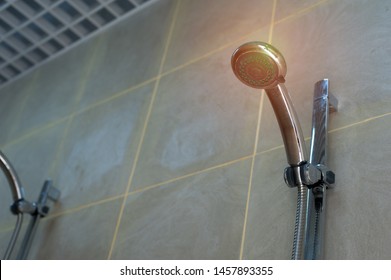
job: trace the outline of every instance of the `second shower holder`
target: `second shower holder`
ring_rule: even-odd
[[[253,88],[264,89],[270,101],[278,121],[282,136],[289,166],[284,170],[284,177],[286,184],[290,187],[296,187],[298,191],[295,228],[292,255],[292,259],[323,259],[323,242],[326,202],[326,189],[335,182],[335,175],[327,166],[327,130],[329,113],[337,110],[337,100],[329,91],[329,80],[325,79],[318,81],[315,85],[313,102],[312,129],[310,155],[307,154],[305,143],[299,121],[288,92],[284,84],[287,67],[285,60],[282,55],[275,47],[263,42],[249,42],[236,49],[232,56],[231,63],[234,73],[240,81]]]

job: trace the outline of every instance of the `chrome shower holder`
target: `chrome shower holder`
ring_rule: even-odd
[[[60,196],[60,191],[54,187],[51,180],[46,180],[44,183],[38,198],[36,202],[30,202],[24,199],[24,190],[22,186],[15,170],[11,163],[4,154],[0,150],[0,168],[5,175],[10,186],[13,199],[13,203],[10,208],[11,212],[16,215],[17,219],[9,244],[4,255],[4,259],[10,259],[20,232],[23,222],[23,214],[30,214],[31,218],[26,230],[16,258],[19,259],[26,259],[28,255],[37,228],[41,218],[44,218],[49,212],[48,200],[55,202],[57,202]]]
[[[323,238],[326,200],[326,189],[335,182],[335,175],[327,166],[327,130],[329,113],[337,110],[337,99],[329,93],[329,80],[325,79],[318,81],[315,85],[313,104],[311,145],[310,156],[308,156],[304,138],[299,121],[288,91],[285,86],[285,78],[287,67],[284,57],[277,49],[268,43],[260,42],[250,42],[242,45],[235,50],[231,59],[231,65],[235,75],[242,82],[248,86],[259,89],[264,89],[272,106],[278,122],[283,140],[289,166],[284,170],[284,179],[289,187],[296,187],[298,191],[295,228],[292,255],[292,259],[321,259],[323,255]]]
[[[319,259],[323,258],[323,240],[326,204],[326,190],[335,183],[335,174],[327,165],[327,142],[328,120],[329,112],[337,112],[337,100],[329,91],[329,79],[324,79],[319,81],[315,84],[313,104],[312,129],[310,155],[309,162],[294,167],[290,166],[284,169],[284,179],[289,188],[297,187],[301,184],[307,186],[307,202],[306,233],[304,244],[304,259]]]

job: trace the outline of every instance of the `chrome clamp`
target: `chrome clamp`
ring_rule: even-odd
[[[334,172],[330,170],[327,166],[320,164],[315,165],[310,163],[305,163],[298,166],[292,167],[292,166],[285,168],[284,173],[284,178],[285,182],[288,186],[292,188],[301,185],[305,185],[309,187],[309,188],[317,186],[323,184],[327,186],[334,184],[335,180],[335,176]]]

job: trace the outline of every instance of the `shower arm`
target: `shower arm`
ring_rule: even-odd
[[[10,208],[12,213],[15,214],[17,218],[13,233],[12,232],[11,238],[4,255],[4,259],[10,259],[12,253],[19,236],[20,231],[23,223],[23,214],[26,213],[33,214],[37,212],[37,204],[28,202],[24,198],[24,192],[18,176],[16,172],[11,163],[4,154],[0,150],[0,167],[4,174],[10,186],[13,199],[13,203]]]
[[[46,180],[39,195],[37,202],[30,203],[24,199],[24,191],[16,172],[11,163],[4,154],[0,150],[0,167],[5,175],[10,186],[13,199],[13,203],[10,208],[11,212],[17,216],[16,223],[3,259],[10,259],[19,236],[23,221],[23,214],[31,214],[31,219],[27,228],[16,259],[26,259],[28,255],[36,230],[41,218],[46,217],[50,209],[47,205],[47,199],[56,202],[60,196],[60,191],[53,186],[51,180]]]
[[[11,189],[12,196],[14,202],[11,208],[12,213],[17,214],[29,213],[30,214],[34,213],[37,209],[36,204],[28,202],[24,198],[24,191],[17,174],[11,163],[4,154],[0,150],[0,167],[5,175]]]

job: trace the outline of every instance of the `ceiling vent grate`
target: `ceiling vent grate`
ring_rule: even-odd
[[[136,12],[147,4],[158,0],[32,0],[13,0],[8,1],[0,0],[0,87],[14,80],[45,62],[65,52],[79,43],[85,41],[93,35],[113,24],[126,16]]]

